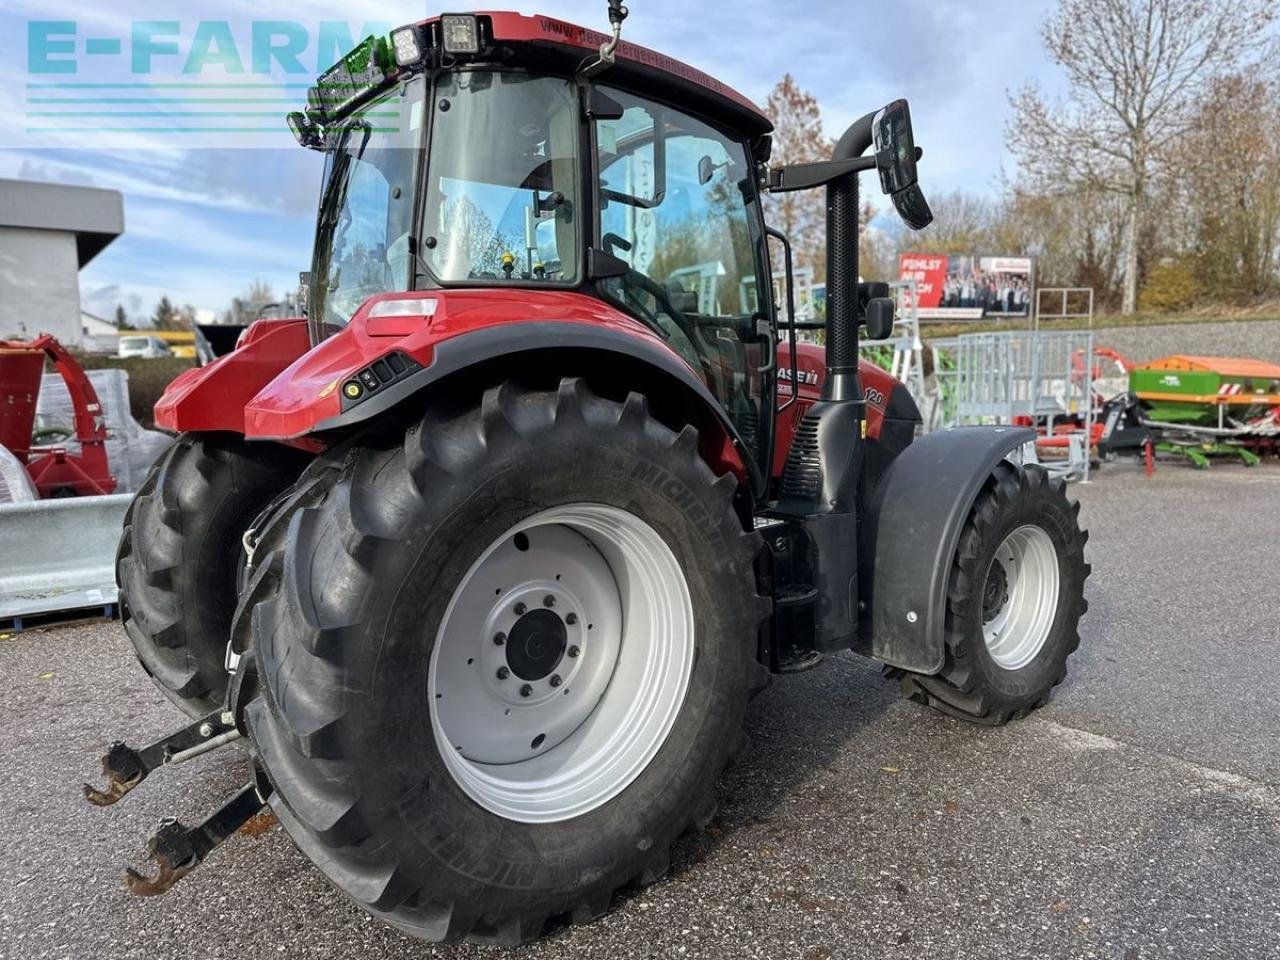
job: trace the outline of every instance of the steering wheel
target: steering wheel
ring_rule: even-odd
[[[651,295],[663,312],[667,314],[674,322],[688,333],[685,316],[674,306],[669,293],[663,286],[644,274],[629,267],[623,279],[623,286],[627,287],[633,284]],[[652,311],[643,307],[652,319],[656,319]]]

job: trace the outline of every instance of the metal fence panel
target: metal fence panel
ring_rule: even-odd
[[[117,601],[114,560],[131,494],[59,499],[0,505],[0,617],[9,618],[113,604]]]
[[[1081,419],[1087,437],[1092,426],[1093,368],[1093,331],[1078,331],[1010,331],[965,334],[933,344],[936,417],[930,426],[952,426],[978,424],[1005,424],[1029,420],[1051,431],[1056,421]],[[1067,471],[1087,477],[1089,465],[1088,444],[1071,445]]]

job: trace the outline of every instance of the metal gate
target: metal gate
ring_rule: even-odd
[[[1032,423],[1050,435],[1061,421],[1082,422],[1083,431],[1072,435],[1065,463],[1047,464],[1054,472],[1087,479],[1089,470],[1089,441],[1093,427],[1092,331],[1016,331],[965,334],[933,344],[936,426],[983,424]]]

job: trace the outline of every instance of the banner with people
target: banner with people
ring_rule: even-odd
[[[948,255],[924,253],[902,253],[899,259],[899,278],[916,282],[918,313],[921,319],[977,320],[986,317],[1026,317],[1029,313],[1033,296],[1033,260],[1026,257]]]

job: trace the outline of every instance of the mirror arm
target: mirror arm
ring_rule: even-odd
[[[798,164],[770,169],[767,189],[772,193],[783,193],[810,189],[826,185],[849,174],[875,169],[876,161],[874,157],[857,157]]]

